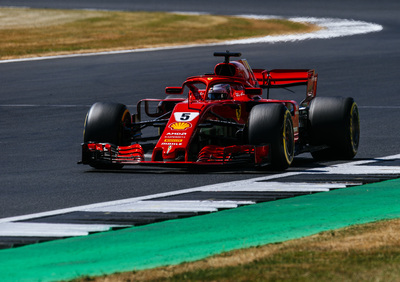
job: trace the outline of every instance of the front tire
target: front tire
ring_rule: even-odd
[[[270,144],[270,162],[273,170],[284,170],[290,166],[293,161],[294,155],[294,135],[292,118],[288,109],[282,104],[261,104],[255,106],[250,113],[248,127],[248,137],[250,145],[261,145]]]
[[[84,128],[84,143],[94,142],[95,143],[109,143],[118,146],[126,146],[131,144],[130,135],[125,129],[131,127],[131,116],[126,106],[122,104],[102,102],[98,102],[91,107],[86,116]],[[122,165],[118,164],[102,163],[95,163],[90,165],[96,168],[122,168]]]
[[[316,146],[329,146],[322,150],[311,152],[314,159],[319,160],[324,160],[343,159],[348,160],[354,158],[358,150],[360,135],[360,129],[359,114],[357,105],[351,97],[316,97],[311,102],[309,113],[309,119],[311,131],[311,145]]]

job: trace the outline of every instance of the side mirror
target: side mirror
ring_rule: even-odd
[[[172,94],[179,95],[183,94],[183,87],[166,87],[165,89],[165,93],[168,94]]]
[[[262,89],[260,88],[245,88],[245,94],[248,95],[262,95]]]

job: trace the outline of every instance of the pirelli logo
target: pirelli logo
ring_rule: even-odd
[[[182,139],[164,139],[164,142],[181,142],[184,140]]]

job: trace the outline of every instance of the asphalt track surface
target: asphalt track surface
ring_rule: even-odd
[[[350,7],[348,1],[262,1],[219,1],[216,7],[213,1],[56,1],[0,1],[0,6],[20,6],[54,8],[89,8],[122,10],[181,11],[209,12],[217,14],[249,14],[291,16],[329,17],[360,20],[380,24],[383,28],[382,32],[325,40],[311,40],[292,43],[258,44],[231,46],[205,47],[138,53],[96,56],[0,64],[0,218],[159,193],[211,184],[257,177],[260,173],[251,171],[241,172],[195,173],[142,169],[117,172],[98,172],[76,164],[80,157],[80,147],[84,117],[90,105],[98,101],[112,101],[133,105],[141,98],[162,98],[166,85],[177,86],[188,76],[210,72],[219,59],[212,57],[212,52],[225,50],[240,51],[253,68],[315,68],[319,74],[318,96],[353,96],[360,107],[361,123],[361,142],[357,159],[367,159],[398,154],[400,125],[398,114],[400,107],[400,87],[398,82],[400,55],[400,21],[398,17],[400,6],[399,1],[353,1]],[[297,160],[292,170],[323,165],[314,162],[307,155]]]

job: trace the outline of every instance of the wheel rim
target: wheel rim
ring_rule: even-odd
[[[122,145],[126,145],[130,144],[130,136],[126,134],[125,133],[125,128],[127,128],[130,124],[131,123],[130,118],[130,114],[128,110],[129,109],[126,109],[123,114],[121,120],[121,128],[119,132],[119,136],[120,144]]]
[[[360,131],[359,115],[358,110],[356,103],[353,103],[350,114],[350,140],[353,152],[355,155],[357,152],[359,143]]]
[[[285,119],[283,131],[283,144],[284,152],[286,160],[289,165],[292,163],[294,156],[294,137],[293,128],[291,120],[291,116],[288,110],[285,114]]]

